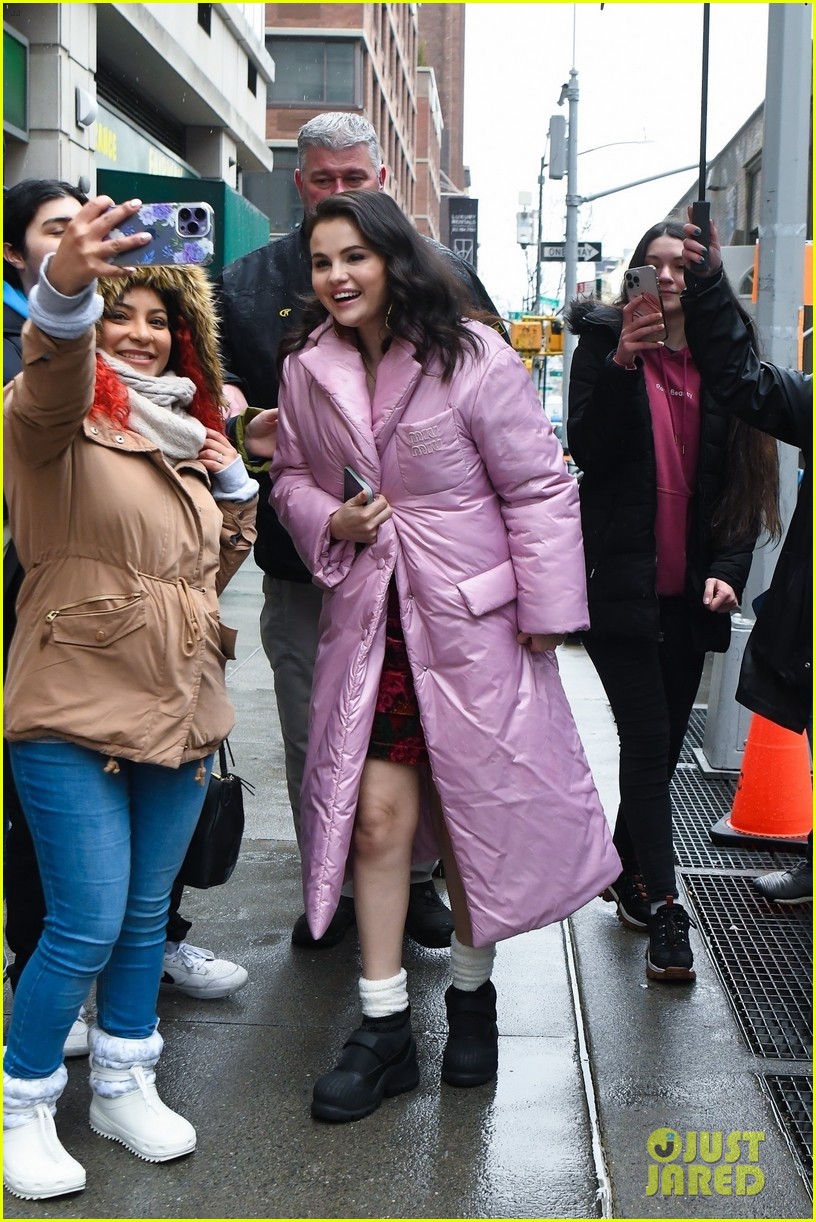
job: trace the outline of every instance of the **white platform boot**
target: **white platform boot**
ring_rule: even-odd
[[[12,1195],[25,1199],[35,1200],[59,1196],[83,1190],[86,1185],[86,1171],[64,1148],[57,1137],[54,1120],[56,1104],[67,1082],[67,1071],[63,1064],[51,1076],[41,1079],[16,1079],[4,1074],[3,1132],[3,1173],[5,1186]]]
[[[155,1068],[164,1045],[158,1030],[145,1039],[127,1039],[111,1036],[95,1025],[90,1032],[90,1078],[93,1094],[90,1110],[90,1127],[98,1134],[119,1142],[139,1157],[152,1162],[168,1161],[190,1153],[196,1147],[196,1131],[189,1122],[166,1106],[159,1098],[155,1084]]]

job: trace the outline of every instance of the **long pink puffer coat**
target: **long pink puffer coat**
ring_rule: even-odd
[[[307,916],[314,937],[323,934],[337,906],[349,853],[362,768],[366,758],[384,652],[387,595],[392,573],[434,780],[467,896],[476,946],[563,919],[599,893],[621,870],[562,685],[554,653],[534,655],[516,642],[516,632],[559,633],[588,626],[577,488],[523,364],[498,335],[480,323],[469,323],[484,349],[478,359],[467,356],[447,383],[434,361],[421,368],[407,343],[395,339],[377,371],[375,430],[360,352],[324,324],[285,364],[271,501],[325,595],[312,698],[310,738],[302,797],[302,863]],[[379,528],[377,543],[363,548],[330,538],[328,521],[343,499],[343,468],[349,463],[392,505],[393,517]]]

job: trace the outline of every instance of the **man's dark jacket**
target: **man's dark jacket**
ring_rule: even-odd
[[[239,382],[251,407],[270,408],[277,406],[279,382],[277,359],[279,345],[285,335],[296,327],[304,300],[312,294],[310,258],[302,226],[282,238],[227,265],[216,284],[220,320],[222,361],[229,376]],[[270,484],[265,472],[252,471],[261,484],[257,520],[257,539],[253,550],[258,566],[273,577],[306,583],[312,579],[268,501]],[[466,285],[473,305],[496,315],[496,309],[471,266],[442,245],[427,239]]]
[[[9,647],[16,623],[16,602],[24,575],[12,540],[4,550],[3,575],[3,671],[4,675]],[[21,315],[4,301],[3,312],[3,384],[17,376],[22,367],[22,344],[21,333],[24,320]],[[4,524],[6,521],[6,509],[4,501]]]
[[[812,439],[813,417],[812,377],[795,370],[782,369],[759,360],[751,331],[722,271],[708,280],[687,275],[687,290],[682,296],[687,341],[707,389],[726,408],[748,424],[802,451],[806,465],[795,508],[771,581],[746,646],[736,696],[742,705],[787,728],[801,733],[812,717]]]
[[[658,640],[659,606],[656,591],[656,457],[648,396],[641,360],[634,371],[619,367],[613,360],[623,322],[620,309],[592,302],[575,302],[568,312],[568,325],[579,337],[570,370],[568,429],[570,453],[581,470],[580,498],[592,635]],[[754,538],[736,544],[714,544],[710,528],[712,510],[723,488],[729,421],[729,412],[704,391],[700,405],[701,427],[699,460],[687,557],[685,599],[690,609],[692,637],[698,649],[725,652],[730,640],[730,616],[705,609],[702,600],[706,578],[715,577],[728,583],[740,599],[750,568]]]
[[[3,383],[10,381],[22,370],[22,344],[21,333],[24,320],[9,304],[4,302],[3,309]]]

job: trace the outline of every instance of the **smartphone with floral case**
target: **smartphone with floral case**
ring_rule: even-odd
[[[111,239],[143,232],[151,233],[151,241],[143,247],[112,256],[110,262],[122,266],[175,265],[194,265],[205,266],[212,262],[214,255],[213,233],[214,215],[212,207],[207,202],[163,202],[147,204],[110,233]]]

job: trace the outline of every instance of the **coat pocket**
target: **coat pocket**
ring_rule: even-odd
[[[517,595],[517,584],[512,561],[509,559],[483,573],[475,575],[457,584],[458,589],[471,613],[475,616],[480,616],[497,609],[516,599]]]
[[[44,618],[50,630],[51,639],[54,643],[93,648],[105,648],[146,624],[147,612],[141,593],[99,596],[49,611]],[[44,634],[47,638],[48,627]]]
[[[235,648],[238,634],[237,630],[224,624],[219,619],[219,631],[221,651],[228,660],[236,660],[236,655]]]
[[[410,424],[402,423],[396,426],[396,452],[401,475],[406,489],[409,493],[421,495],[443,491],[459,486],[467,476],[467,465],[460,441],[453,412],[451,408],[432,418]]]

